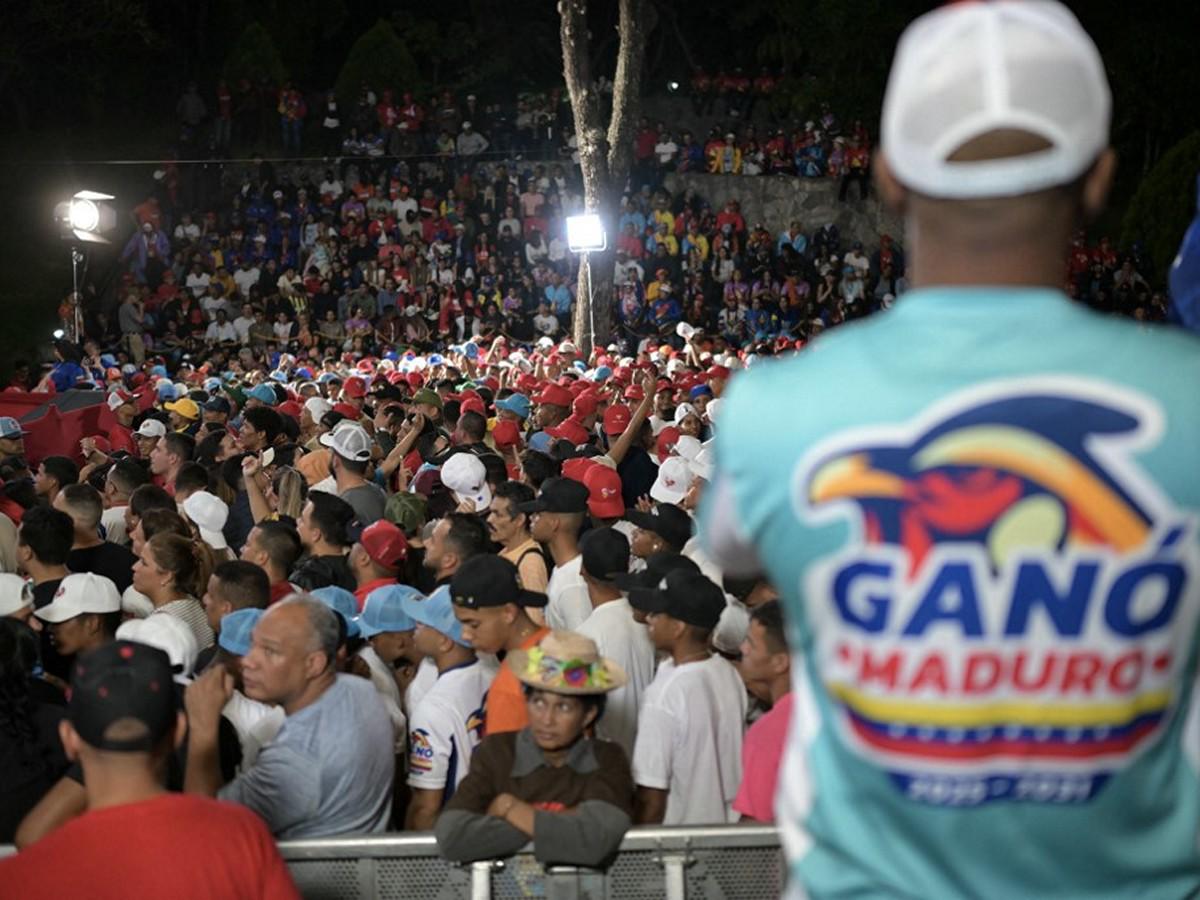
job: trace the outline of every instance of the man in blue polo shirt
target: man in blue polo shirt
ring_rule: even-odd
[[[1108,144],[1110,93],[1099,52],[1070,12],[1054,0],[947,5],[912,24],[898,47],[886,95],[876,176],[881,196],[905,216],[912,288],[891,311],[821,338],[816,350],[733,379],[717,436],[717,473],[703,517],[708,544],[729,575],[755,561],[784,598],[793,653],[794,715],[776,809],[790,860],[794,896],[1185,896],[1200,888],[1200,710],[1195,692],[1200,553],[1197,542],[1200,346],[1187,336],[1095,316],[1060,293],[1071,229],[1102,208],[1115,166]]]

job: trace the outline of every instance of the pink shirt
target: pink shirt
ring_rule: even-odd
[[[775,822],[775,797],[778,775],[791,717],[792,697],[790,692],[777,701],[774,706],[748,729],[743,740],[743,777],[733,804],[734,810],[751,819],[765,823]]]

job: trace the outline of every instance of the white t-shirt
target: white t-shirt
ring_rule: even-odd
[[[102,512],[101,525],[104,530],[105,540],[123,546],[129,546],[130,540],[126,528],[124,515],[127,505],[108,507]]]
[[[407,737],[407,720],[401,708],[401,694],[393,673],[368,643],[359,650],[358,655],[367,665],[370,673],[370,679],[383,700],[394,728],[396,752],[403,753]]]
[[[409,764],[408,785],[416,789],[439,790],[446,788],[445,799],[449,799],[457,785],[467,774],[472,754],[481,741],[484,719],[483,699],[495,674],[477,659],[468,664],[455,667],[440,673],[436,682],[412,712],[409,739]]]
[[[664,661],[649,689],[645,690],[631,770],[637,785],[668,791],[664,825],[734,823],[738,818],[732,806],[742,775],[741,746],[747,706],[746,690],[734,667],[722,657],[714,655],[705,660],[676,665]]]
[[[282,707],[252,700],[236,689],[221,712],[234,726],[241,745],[242,757],[238,772],[246,772],[253,766],[261,749],[272,740],[284,723],[286,717]]]
[[[233,320],[232,324],[235,330],[239,343],[247,345],[250,341],[250,329],[256,320],[252,317],[240,317]]]
[[[228,341],[238,341],[238,334],[233,324],[227,321],[223,324],[213,321],[208,327],[206,331],[206,339],[219,342]]]
[[[249,269],[239,269],[234,272],[232,277],[242,297],[247,298],[251,288],[258,283],[261,274],[258,266],[253,266]],[[247,328],[253,320],[252,317],[247,324]]]
[[[435,663],[431,658],[425,657],[418,663],[416,672],[412,680],[407,687],[404,694],[404,709],[411,715],[421,700],[435,684],[438,678],[438,671]]]
[[[637,733],[639,708],[646,689],[654,679],[656,656],[646,625],[635,621],[628,599],[623,597],[594,607],[592,614],[575,630],[595,641],[600,654],[619,663],[628,676],[628,684],[608,694],[605,711],[596,727],[597,737],[621,744],[628,757],[632,758]]]
[[[548,603],[546,607],[546,622],[553,630],[576,630],[592,613],[592,607],[586,583],[582,575],[582,557],[580,553],[564,564],[555,566],[551,573],[547,587]]]
[[[210,276],[206,273],[202,272],[200,273],[189,273],[186,279],[185,286],[197,299],[205,293],[210,283]]]

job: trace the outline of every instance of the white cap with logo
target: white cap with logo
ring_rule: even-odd
[[[116,586],[111,579],[90,572],[69,574],[62,579],[50,604],[36,611],[37,618],[49,623],[60,623],[85,613],[101,614],[121,611],[121,597]]]
[[[0,573],[0,617],[9,616],[32,605],[33,601],[32,585],[19,575],[8,573]]]
[[[329,448],[341,457],[353,461],[365,462],[371,458],[372,441],[365,429],[358,423],[343,419],[332,431],[321,436],[319,440],[320,444]]]
[[[1068,183],[1084,174],[1108,145],[1111,114],[1111,95],[1103,64],[1095,44],[1072,13],[1057,0],[998,0],[946,5],[917,19],[904,33],[898,44],[884,100],[880,145],[897,180],[917,193],[940,198],[972,198],[1016,196]],[[1023,131],[1044,139],[1050,148],[1027,155],[974,161],[949,161],[949,157],[971,140],[997,130]]]

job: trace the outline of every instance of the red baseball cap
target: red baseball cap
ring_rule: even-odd
[[[678,428],[671,426],[666,426],[659,433],[656,442],[656,453],[660,462],[666,459],[670,454],[671,450],[680,438],[681,434]]]
[[[603,419],[603,430],[606,435],[613,436],[622,434],[628,426],[632,418],[632,413],[628,406],[621,404],[614,404],[605,411]]]
[[[573,405],[574,397],[566,388],[555,384],[547,384],[541,392],[532,398],[535,403],[554,405],[569,408]]]
[[[350,377],[345,382],[343,386],[343,393],[348,397],[358,399],[365,397],[367,392],[366,384],[361,378],[355,377]]]
[[[706,375],[709,380],[723,380],[728,379],[730,375],[730,371],[727,367],[720,365],[713,365],[707,370]]]
[[[460,414],[468,412],[475,412],[486,418],[487,414],[485,405],[482,399],[477,395],[472,397],[467,397],[463,399],[460,405]]]
[[[346,403],[338,403],[333,406],[332,411],[337,412],[349,419],[356,422],[360,416],[360,411],[351,405]]]
[[[424,377],[418,372],[413,371],[407,374],[406,378],[409,385],[414,388],[419,388],[423,386],[425,382]]]
[[[627,400],[641,402],[644,398],[644,392],[641,386],[636,384],[632,384],[624,390],[623,398]]]
[[[585,391],[575,398],[572,408],[573,415],[581,419],[595,414],[598,408],[599,398],[593,393]]]
[[[568,418],[557,426],[546,429],[546,433],[557,439],[564,439],[576,446],[587,443],[590,434],[576,419]]]
[[[288,401],[277,406],[276,411],[282,414],[298,420],[300,416],[302,409],[301,405],[294,401]]]
[[[585,473],[583,482],[589,491],[588,509],[597,518],[616,518],[624,515],[625,511],[622,492],[622,481],[617,471],[603,464],[595,463]]]
[[[521,445],[521,435],[519,426],[514,420],[503,419],[498,420],[492,432],[493,441],[497,447],[502,448]]]
[[[562,476],[580,483],[586,484],[586,476],[590,469],[599,465],[590,459],[584,458],[573,458],[563,462],[561,469]]]
[[[380,519],[362,531],[359,541],[370,558],[384,568],[397,568],[407,557],[407,540],[399,527],[384,519]]]

